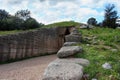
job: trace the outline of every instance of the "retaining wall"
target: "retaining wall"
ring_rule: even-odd
[[[14,34],[10,35],[0,36],[0,62],[4,62],[12,60],[17,60],[31,57],[43,55],[52,54],[57,52],[62,46],[64,42],[64,38],[66,34],[70,33],[73,27],[58,27],[54,28],[42,28],[38,30],[25,32]]]

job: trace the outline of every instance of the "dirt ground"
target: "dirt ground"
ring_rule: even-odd
[[[0,65],[0,80],[42,80],[42,76],[46,67],[47,67],[49,63],[56,59],[56,55],[47,55],[49,56],[44,56],[30,59],[17,62],[6,64]]]

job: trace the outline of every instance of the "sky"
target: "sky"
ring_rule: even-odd
[[[100,22],[104,19],[104,11],[105,5],[110,3],[111,4],[115,4],[116,8],[116,9],[118,12],[118,17],[120,14],[120,7],[119,3],[120,1],[118,0],[0,0],[0,9],[4,9],[8,12],[13,15],[19,10],[25,10],[27,9],[31,11],[31,17],[35,18],[38,22],[46,24],[55,23],[53,22],[68,21],[75,21],[77,22],[86,23],[88,19],[92,17],[96,18],[97,21]]]

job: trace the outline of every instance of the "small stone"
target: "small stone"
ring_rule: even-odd
[[[86,46],[90,46],[90,44],[86,44]]]
[[[114,53],[117,53],[119,51],[116,49],[112,49],[110,50]]]
[[[91,79],[94,80],[98,80],[95,78]]]
[[[95,41],[91,44],[96,45],[99,43]]]
[[[111,69],[113,67],[108,63],[107,62],[101,66],[105,69]]]
[[[96,35],[95,37],[94,35],[93,39],[97,39]]]

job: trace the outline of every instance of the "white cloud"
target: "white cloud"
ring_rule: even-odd
[[[1,9],[4,9],[12,14],[13,14],[17,11],[23,9],[27,9],[31,11],[31,16],[35,18],[40,22],[46,23],[46,24],[58,21],[67,20],[73,20],[81,22],[86,22],[89,17],[102,18],[103,16],[105,4],[110,3],[114,3],[116,6],[118,11],[119,8],[120,10],[119,0],[108,0],[110,1],[106,0],[0,0],[1,5],[0,6]]]

